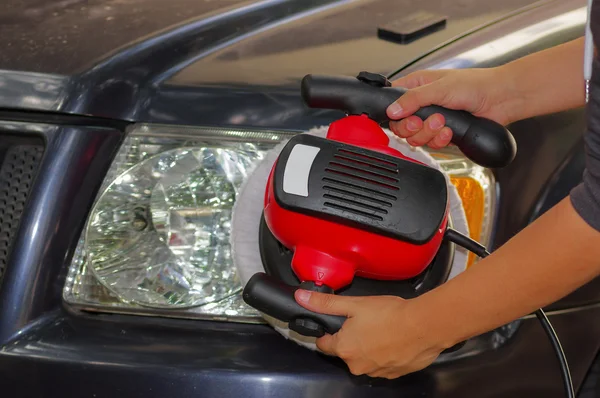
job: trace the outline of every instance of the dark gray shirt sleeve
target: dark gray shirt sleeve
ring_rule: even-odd
[[[585,221],[595,229],[600,231],[600,60],[594,58],[592,70],[592,75],[589,85],[589,98],[586,110],[586,120],[587,124],[584,138],[585,144],[586,166],[584,171],[582,183],[573,189],[570,195],[570,199],[573,206],[576,211]],[[600,4],[597,0],[592,7],[590,26],[597,49],[600,42]]]

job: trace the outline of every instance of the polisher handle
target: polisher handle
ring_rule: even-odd
[[[294,293],[298,288],[286,284],[264,273],[256,273],[250,279],[244,288],[243,293],[243,299],[247,304],[268,315],[285,322],[292,322],[297,319],[309,319],[321,325],[326,333],[332,334],[336,333],[340,329],[347,318],[342,316],[337,316],[317,313],[308,310],[300,305],[295,301]],[[313,337],[320,337],[325,334],[322,332],[312,334]]]
[[[322,314],[310,311],[299,305],[295,300],[294,293],[298,288],[286,284],[264,273],[260,272],[253,275],[244,288],[243,293],[243,300],[252,307],[281,321],[287,322],[291,322],[297,319],[309,319],[323,326],[324,331],[330,334],[338,332],[347,318],[342,316]],[[443,351],[443,353],[451,353],[463,347],[466,342],[461,342]],[[310,335],[314,337],[320,337],[324,335],[324,332]]]
[[[379,123],[390,122],[385,109],[408,90],[398,87],[389,87],[390,83],[384,76],[361,72],[357,79],[346,76],[306,75],[303,79],[301,85],[302,98],[309,107],[341,110],[351,115],[358,115],[365,114]],[[449,109],[435,105],[431,105],[420,109],[414,114],[424,120],[435,113],[440,113],[445,117],[446,125],[452,129],[453,133],[452,141],[462,152],[465,156],[481,166],[492,168],[506,167],[514,158],[516,154],[516,143],[511,133],[502,125],[489,119],[475,116],[469,112]]]

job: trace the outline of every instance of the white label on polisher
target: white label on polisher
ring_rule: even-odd
[[[308,197],[308,185],[310,170],[320,148],[301,144],[298,144],[293,147],[289,156],[287,162],[284,172],[283,181],[283,189],[285,193]]]

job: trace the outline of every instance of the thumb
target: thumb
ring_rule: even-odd
[[[443,103],[446,96],[445,92],[434,84],[428,84],[412,89],[410,89],[387,108],[387,114],[390,119],[395,120],[402,119],[413,114],[420,108],[434,104],[439,105]]]
[[[422,81],[422,77],[414,73],[399,78],[393,81],[392,84],[393,87],[400,87],[408,89],[412,89],[423,85]]]
[[[392,84],[393,87],[402,87],[407,89],[411,89],[431,83],[434,81],[439,79],[447,73],[447,71],[442,69],[433,69],[431,70],[420,70],[401,77],[393,81]]]
[[[295,298],[298,303],[305,308],[311,311],[324,314],[339,315],[350,317],[355,314],[357,305],[359,303],[360,299],[356,297],[348,297],[309,291],[302,289],[298,289],[295,293]]]

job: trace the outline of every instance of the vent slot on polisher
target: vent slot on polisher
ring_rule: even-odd
[[[273,188],[277,203],[285,209],[318,217],[383,235],[419,244],[425,243],[434,235],[444,217],[447,201],[447,190],[445,177],[437,170],[412,161],[367,149],[309,135],[302,134],[292,138],[282,151],[275,168]],[[284,191],[283,182],[286,173],[302,175],[298,166],[309,170],[306,182],[308,196]],[[288,160],[293,148],[297,145],[318,148],[315,157],[307,164],[291,162],[288,170]]]
[[[354,182],[342,181],[338,179],[326,177],[322,180],[335,184],[343,185],[345,188],[338,188],[325,184],[322,187],[326,201],[324,206],[350,212],[354,214],[376,220],[383,221],[381,214],[389,214],[386,208],[391,208],[393,203],[388,200],[398,200],[396,196],[388,194],[383,190],[398,191],[399,187],[389,184],[398,184],[398,169],[396,164],[372,156],[368,156],[344,149],[338,149],[338,154],[334,155],[324,172],[340,176]],[[375,196],[387,198],[387,201],[375,198]],[[364,184],[372,185],[368,187]]]

